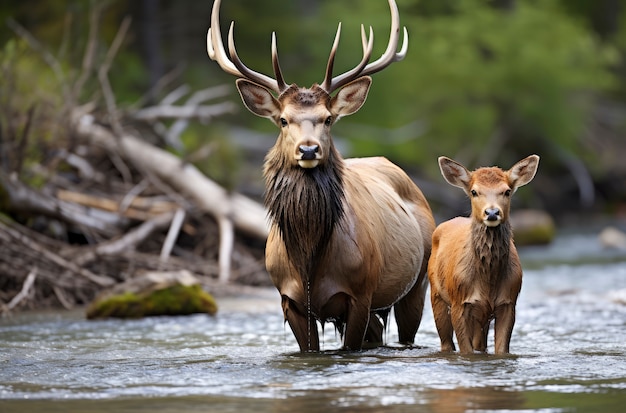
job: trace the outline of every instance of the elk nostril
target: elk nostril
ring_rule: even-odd
[[[489,221],[497,221],[499,218],[500,214],[500,210],[496,208],[487,208],[485,211],[486,219]]]
[[[319,151],[319,145],[300,145],[298,149],[299,149],[299,151],[302,155],[301,159],[304,160],[312,160],[316,158],[316,153],[320,152]]]

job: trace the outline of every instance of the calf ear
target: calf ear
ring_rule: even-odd
[[[331,99],[330,108],[332,113],[337,119],[343,116],[347,116],[356,112],[362,107],[367,97],[372,80],[370,76],[363,76],[343,86],[335,96]]]
[[[463,189],[467,192],[469,189],[470,175],[471,173],[461,164],[451,159],[444,156],[438,158],[439,166],[442,174],[446,181],[452,185]]]
[[[277,124],[278,124],[281,112],[279,103],[269,90],[257,84],[245,79],[237,79],[236,84],[237,88],[246,107],[253,113],[259,116],[271,119]]]
[[[540,159],[538,155],[532,155],[519,161],[511,168],[507,171],[511,187],[515,190],[520,187],[529,183],[534,177],[538,168],[539,159]]]

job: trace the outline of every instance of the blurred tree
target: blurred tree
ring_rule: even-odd
[[[576,178],[576,171],[600,183],[618,161],[598,162],[598,129],[590,127],[598,115],[598,97],[603,98],[603,107],[623,101],[625,93],[622,58],[626,50],[625,9],[618,0],[397,0],[403,25],[410,31],[408,58],[375,75],[368,102],[360,112],[341,121],[335,129],[336,136],[349,142],[344,155],[385,155],[412,171],[440,181],[435,158],[444,153],[470,165],[509,164],[533,151],[542,155],[542,171],[559,179],[563,187],[580,192],[580,178]],[[338,21],[342,21],[342,36],[335,69],[338,74],[354,66],[361,57],[359,25],[374,26],[374,58],[379,56],[387,41],[390,15],[385,1],[336,0],[275,0],[267,2],[244,0],[224,0],[221,12],[223,37],[231,20],[235,21],[235,41],[242,60],[250,67],[271,75],[270,34],[276,31],[285,80],[304,86],[321,81]],[[150,97],[157,100],[163,93],[153,89],[160,75],[178,74],[177,80],[197,88],[224,83],[234,85],[233,79],[206,57],[205,38],[210,21],[211,1],[142,0],[141,2],[108,1],[101,19],[104,34],[102,41],[109,45],[124,14],[134,16],[127,46],[110,72],[117,99],[131,105],[152,89]],[[49,47],[67,57],[67,66],[79,67],[85,41],[77,37],[71,49],[67,39],[85,32],[89,9],[95,0],[39,1],[4,1],[0,6],[0,19],[12,16]],[[228,144],[223,131],[234,124],[246,125],[260,132],[275,132],[273,125],[242,110],[240,114],[209,126],[203,136],[191,137],[186,141],[219,140],[220,145]],[[609,153],[620,145],[613,136],[608,134],[601,146]],[[6,26],[1,26],[0,40],[14,36]],[[620,114],[610,128],[622,127],[624,115]]]

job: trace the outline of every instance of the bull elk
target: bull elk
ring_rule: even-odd
[[[383,157],[343,159],[333,143],[331,127],[340,117],[356,113],[365,102],[371,82],[371,75],[404,58],[408,45],[406,28],[401,51],[396,53],[399,37],[399,14],[394,1],[389,0],[392,16],[391,33],[387,49],[379,59],[369,62],[373,44],[372,28],[368,37],[361,25],[363,56],[358,66],[334,78],[332,72],[341,28],[339,24],[322,83],[306,88],[286,84],[281,73],[276,47],[276,36],[272,33],[272,60],[275,79],[251,70],[242,63],[235,49],[232,22],[229,31],[229,57],[225,50],[220,33],[219,18],[220,0],[215,0],[207,42],[208,54],[225,71],[238,77],[236,85],[246,107],[256,115],[270,119],[280,130],[277,141],[266,155],[263,172],[265,183],[264,202],[268,210],[271,226],[266,246],[266,266],[272,281],[280,293],[285,321],[290,325],[301,351],[319,351],[317,321],[334,323],[342,338],[344,349],[360,350],[364,342],[381,344],[383,327],[392,306],[397,321],[400,342],[412,343],[421,320],[427,282],[426,267],[431,248],[431,236],[435,226],[430,208],[421,191],[401,169]]]
[[[522,267],[514,244],[509,218],[511,197],[516,190],[533,179],[540,159],[537,155],[532,155],[515,164],[510,170],[504,171],[497,167],[484,167],[471,172],[462,165],[446,157],[438,158],[441,172],[447,182],[464,190],[471,200],[471,217],[458,217],[440,224],[433,234],[432,254],[429,260],[428,273],[431,289],[431,300],[436,326],[441,342],[441,351],[454,351],[453,331],[456,335],[460,353],[486,352],[487,338],[490,322],[494,318],[495,342],[495,354],[508,353],[515,317],[515,308],[522,281]]]

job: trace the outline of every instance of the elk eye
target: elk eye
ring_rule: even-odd
[[[328,116],[325,121],[325,125],[328,126],[330,126],[332,123],[332,117],[330,116]]]
[[[471,190],[471,192],[470,192],[472,196],[473,197],[477,197],[478,195],[477,191],[475,190]]]
[[[282,127],[284,127],[288,126],[288,123],[286,119],[284,118],[280,118],[280,123]]]

